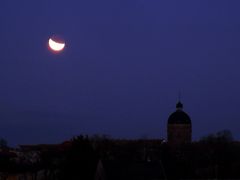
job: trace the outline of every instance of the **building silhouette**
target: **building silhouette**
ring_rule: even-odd
[[[167,130],[167,135],[168,143],[171,144],[176,144],[174,145],[181,144],[190,143],[192,139],[192,127],[191,120],[187,113],[186,114],[183,110],[183,104],[179,101],[176,105],[176,111],[171,114],[168,119]]]

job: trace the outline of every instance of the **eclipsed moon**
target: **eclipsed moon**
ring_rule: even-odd
[[[64,49],[65,45],[65,43],[59,42],[56,41],[51,38],[50,38],[48,42],[49,46],[53,51],[58,52],[62,51]]]

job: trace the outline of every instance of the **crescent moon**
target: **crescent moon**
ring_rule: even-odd
[[[58,52],[64,49],[65,45],[65,43],[60,43],[55,41],[50,38],[48,43],[50,48],[54,51],[57,51]]]

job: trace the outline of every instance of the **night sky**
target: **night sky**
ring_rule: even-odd
[[[199,1],[137,0],[104,1],[97,0],[77,1],[65,0],[1,0],[0,7],[0,137],[5,138],[11,145],[37,143],[58,143],[80,134],[107,134],[115,138],[165,138],[167,121],[168,117],[174,110],[180,90],[182,95],[181,99],[185,110],[191,116],[193,127],[193,139],[197,140],[201,137],[220,130],[227,129],[231,130],[236,140],[240,139],[240,44],[240,1],[204,0]],[[66,41],[66,48],[62,53],[54,54],[47,47],[47,40],[53,35],[60,35]]]

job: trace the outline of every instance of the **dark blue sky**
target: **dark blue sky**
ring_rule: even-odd
[[[240,101],[240,49],[240,1],[214,0],[189,1],[137,0],[106,1],[92,0],[87,1],[47,0],[36,1],[30,0],[1,0],[0,5],[0,112],[0,136],[8,140],[9,144],[42,143],[51,143],[60,142],[82,133],[93,134],[108,134],[113,137],[128,138],[137,138],[145,136],[152,138],[166,138],[166,125],[168,116],[175,110],[179,89],[182,93],[182,101],[186,112],[191,116],[193,125],[193,138],[198,139],[202,136],[224,129],[228,129],[232,131],[235,138],[240,140],[240,117],[239,113]],[[47,41],[50,36],[55,34],[59,35],[66,40],[66,48],[64,52],[58,55],[50,53],[47,47]]]

